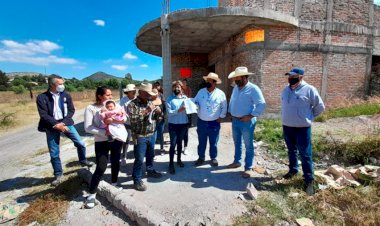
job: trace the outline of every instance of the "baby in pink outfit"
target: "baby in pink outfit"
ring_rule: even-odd
[[[112,123],[108,125],[104,123],[105,120],[111,118],[114,120],[119,121],[125,121],[126,119],[126,114],[123,108],[116,104],[117,103],[113,100],[108,100],[104,102],[104,106],[101,111],[100,115],[102,124],[101,127],[106,129],[106,134],[108,138],[108,141],[112,141],[117,138],[116,134],[113,134],[112,131],[115,131],[120,129],[124,129],[125,130],[124,124],[120,124]],[[117,129],[115,130],[115,129],[110,130],[110,127],[114,127]],[[119,131],[115,133],[119,134]]]

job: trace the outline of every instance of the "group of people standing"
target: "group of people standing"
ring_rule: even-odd
[[[235,83],[228,106],[225,93],[216,86],[222,82],[218,75],[212,72],[203,77],[205,84],[205,88],[200,89],[193,99],[186,80],[172,82],[172,95],[165,100],[160,83],[142,83],[137,87],[129,83],[124,90],[125,96],[120,101],[120,107],[112,99],[112,93],[110,89],[104,86],[98,87],[95,94],[96,102],[88,106],[85,111],[84,122],[85,131],[94,135],[95,143],[96,168],[90,183],[89,192],[86,202],[86,207],[91,208],[95,206],[96,191],[106,169],[110,156],[112,185],[118,186],[117,181],[120,168],[120,160],[126,161],[128,146],[133,141],[134,162],[132,176],[135,190],[144,191],[148,189],[142,180],[144,175],[143,165],[145,156],[146,173],[148,177],[160,178],[162,174],[154,169],[154,144],[159,140],[161,153],[164,153],[163,136],[166,114],[170,141],[168,173],[175,174],[176,169],[174,163],[175,149],[177,156],[176,166],[185,167],[180,157],[187,152],[188,130],[190,120],[188,107],[195,103],[197,110],[198,158],[195,162],[194,166],[202,166],[206,161],[206,148],[208,139],[209,147],[210,166],[218,167],[218,142],[222,119],[232,121],[232,135],[234,143],[234,159],[226,168],[239,168],[242,164],[243,142],[245,150],[244,170],[241,177],[248,178],[252,176],[254,153],[254,132],[257,118],[265,111],[266,103],[261,88],[249,81],[249,76],[253,74],[245,67],[238,67],[227,77]],[[313,194],[313,168],[311,142],[311,124],[314,118],[324,111],[325,107],[317,89],[303,81],[304,68],[293,68],[287,74],[289,83],[284,89],[281,95],[282,119],[284,138],[288,148],[289,162],[289,172],[282,177],[288,179],[298,174],[298,166],[297,155],[301,157],[305,183],[305,189],[308,194]],[[49,90],[37,97],[37,104],[41,119],[38,130],[46,132],[48,145],[55,177],[52,185],[57,186],[62,180],[62,169],[59,157],[59,135],[62,133],[71,138],[78,149],[79,160],[82,166],[89,166],[93,164],[85,159],[85,147],[74,127],[72,117],[74,113],[74,109],[70,95],[64,92],[63,78],[53,75],[49,80]],[[181,145],[185,142],[183,151]]]

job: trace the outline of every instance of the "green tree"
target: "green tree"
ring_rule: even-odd
[[[9,79],[7,75],[6,77],[6,74],[0,70],[0,91],[6,91],[9,85]]]

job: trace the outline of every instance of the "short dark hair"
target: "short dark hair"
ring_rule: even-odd
[[[54,75],[50,75],[48,78],[48,86],[50,87],[55,84],[56,80],[56,79],[60,79],[64,80],[63,77],[62,77],[58,75],[52,74]]]

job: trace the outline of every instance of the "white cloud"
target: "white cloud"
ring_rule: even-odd
[[[144,68],[148,68],[149,66],[146,64],[141,64],[140,67]]]
[[[94,20],[93,22],[98,26],[104,27],[105,25],[105,21],[103,20]]]
[[[52,42],[45,40],[37,40],[29,41],[25,43],[21,43],[11,40],[2,40],[0,43],[4,46],[0,47],[0,61],[7,62],[23,63],[30,64],[38,65],[61,64],[75,64],[79,62],[75,59],[69,58],[62,58],[51,54],[51,52],[55,50],[62,49],[62,47]]]
[[[114,69],[121,71],[125,71],[127,68],[127,66],[125,65],[112,65],[111,67]]]
[[[128,52],[123,55],[123,59],[129,60],[132,59],[137,59],[137,56],[133,55],[130,51]]]

